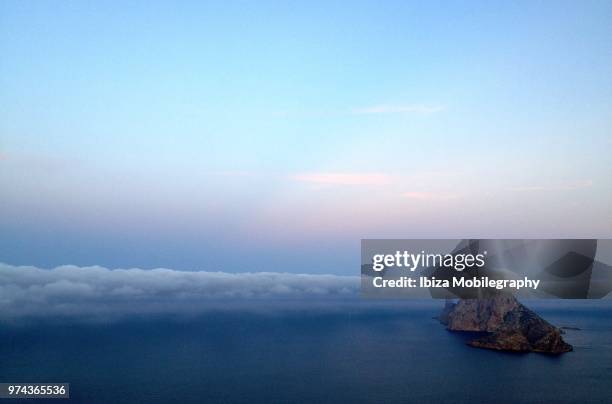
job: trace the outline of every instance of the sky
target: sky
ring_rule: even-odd
[[[0,3],[0,262],[49,268],[61,265],[154,268],[235,272],[256,271],[358,275],[361,238],[580,237],[612,238],[612,3],[607,1],[431,2],[153,2],[58,2],[4,1]]]

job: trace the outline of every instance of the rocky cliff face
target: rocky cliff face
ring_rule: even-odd
[[[571,351],[572,347],[561,338],[561,331],[544,320],[535,313],[517,301],[513,296],[504,295],[484,299],[461,299],[457,304],[447,303],[438,319],[450,330],[455,331],[487,332],[487,334],[482,337],[469,342],[468,344],[475,347],[499,350],[521,352],[541,352],[557,354]]]
[[[498,296],[496,297],[481,299],[462,299],[451,308],[448,313],[446,325],[449,330],[458,331],[494,332],[503,324],[505,315],[521,305],[513,296]]]

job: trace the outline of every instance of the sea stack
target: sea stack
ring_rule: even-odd
[[[493,297],[478,299],[461,299],[456,303],[447,302],[442,312],[438,318],[450,331],[459,331],[482,332],[486,334],[479,338],[468,342],[469,346],[503,351],[524,352],[537,352],[555,354],[559,354],[572,351],[572,346],[564,341],[561,335],[562,331],[543,319],[534,312],[518,302],[514,296],[508,295],[498,295]]]

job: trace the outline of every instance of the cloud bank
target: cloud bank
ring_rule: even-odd
[[[195,313],[238,305],[247,306],[255,301],[282,301],[326,300],[356,297],[359,289],[359,277],[278,273],[253,273],[195,272],[166,269],[112,269],[96,266],[88,267],[62,266],[51,269],[45,269],[29,266],[14,266],[0,263],[0,320],[7,321],[22,318],[52,316],[99,318],[138,314]]]

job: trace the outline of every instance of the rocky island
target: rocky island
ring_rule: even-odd
[[[443,324],[451,331],[481,332],[485,335],[468,342],[470,346],[495,350],[519,352],[537,352],[555,354],[559,354],[572,351],[573,347],[564,341],[561,335],[562,331],[549,323],[519,302],[512,295],[498,295],[493,297],[478,299],[460,299],[456,304],[448,301],[438,319]]]

